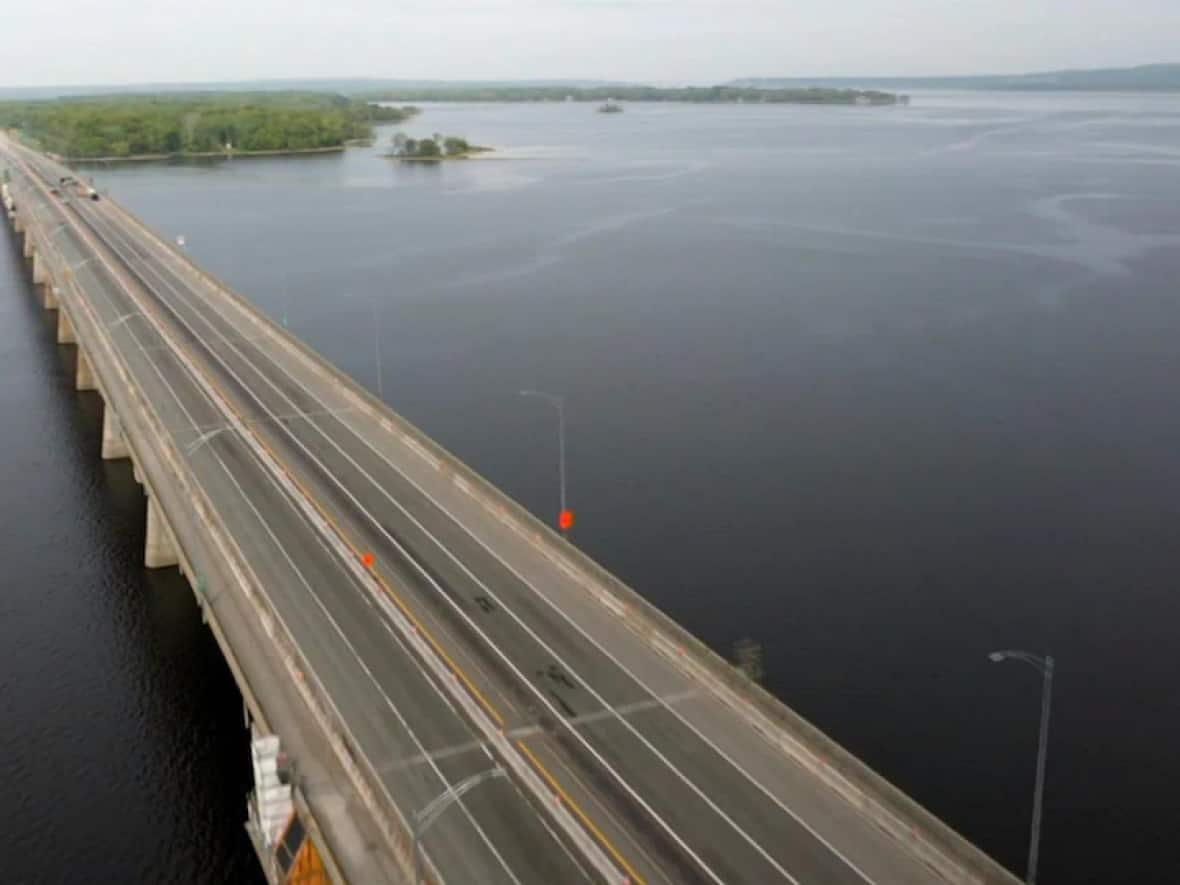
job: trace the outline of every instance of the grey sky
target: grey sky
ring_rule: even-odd
[[[325,77],[380,77],[459,79],[591,78],[678,82],[713,82],[740,76],[965,73],[1001,73],[1073,67],[1120,66],[1179,59],[1180,0],[433,0],[61,0],[50,2],[9,1],[3,16],[2,86]]]

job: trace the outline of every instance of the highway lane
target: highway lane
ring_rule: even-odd
[[[178,258],[129,227],[102,203],[80,206],[117,243],[124,260],[149,283],[145,287],[202,346],[211,371],[248,379],[236,403],[353,538],[378,554],[380,571],[414,595],[411,603],[465,646],[464,660],[475,660],[479,685],[505,715],[522,748],[538,755],[647,876],[707,881],[900,882],[938,881],[819,783],[777,754],[690,680],[624,630],[525,543],[472,508],[454,488],[389,450],[361,417],[340,410],[348,403],[293,369],[289,357],[246,337],[244,325]],[[837,841],[831,834],[843,829],[850,837]]]
[[[576,721],[565,743],[585,776],[600,781],[608,771],[623,804],[637,804],[688,858],[706,881],[873,882],[871,876],[799,821],[778,790],[768,788],[732,762],[702,731],[559,613],[485,549],[474,543],[463,528],[333,413],[333,407],[290,377],[256,341],[247,341],[204,292],[164,257],[140,244],[128,233],[124,244],[156,282],[156,291],[195,333],[216,342],[216,357],[252,390],[248,405],[259,413],[312,415],[287,423],[276,444],[309,482],[383,559],[403,566],[398,577],[419,572],[413,587],[437,610],[441,600],[453,610],[451,621],[484,646],[509,658],[498,667],[528,685],[536,702],[556,722]],[[620,710],[642,711],[625,716]]]
[[[272,414],[265,410],[251,409],[249,404],[245,404],[243,409],[246,413],[249,420],[256,422],[255,426],[264,433],[268,426],[280,426],[287,427],[298,424],[302,419],[295,418],[291,419],[267,421]],[[659,881],[663,879],[662,867],[652,867],[645,870],[645,875],[636,878],[642,879],[646,877],[648,881]],[[241,338],[238,333],[228,333],[235,338],[227,337],[220,342],[218,349],[222,347],[231,347],[235,340],[240,342]],[[204,345],[202,338],[189,330],[188,342],[195,345]],[[297,413],[288,409],[276,414],[292,415]],[[232,375],[222,379],[227,382],[235,381]]]
[[[346,714],[360,745],[377,764],[392,793],[404,801],[410,796],[420,808],[448,784],[489,766],[489,759],[465,724],[378,614],[375,618],[371,601],[315,531],[232,432],[208,437],[192,454],[191,465],[215,501],[287,622],[334,698],[352,702]],[[451,881],[586,881],[584,870],[553,838],[547,826],[508,781],[494,781],[471,794],[426,836],[427,855]],[[79,269],[89,292],[100,293],[91,305],[101,313],[153,404],[160,408],[182,445],[200,438],[207,428],[225,425],[225,417],[207,398],[118,285],[104,263],[91,261]],[[72,264],[86,259],[84,245],[70,238]],[[436,748],[468,748],[433,759]],[[337,641],[324,641],[335,630]]]
[[[643,700],[638,694],[606,698],[587,685],[592,700],[583,713],[605,712],[623,727],[615,730],[610,722],[592,720],[572,734],[587,776],[600,780],[604,768],[626,792],[626,798],[638,804],[670,836],[673,843],[712,881],[798,881],[791,872],[712,799],[707,790],[694,782],[615,709]],[[157,292],[174,310],[194,343],[205,343],[211,356],[226,365],[229,383],[236,382],[239,390],[255,392],[254,401],[243,404],[254,418],[285,414],[316,414],[314,418],[278,422],[297,442],[301,430],[318,431],[323,422],[335,421],[328,406],[302,398],[285,377],[267,378],[251,359],[241,358],[241,351],[254,345],[220,322],[220,317],[198,311],[177,286],[157,272],[148,255],[128,237],[118,245],[144,262],[143,273],[153,275]],[[561,695],[579,687],[564,672],[570,668],[552,644],[545,642],[518,617],[493,619],[503,637],[490,639],[491,647],[522,649],[513,662],[517,677],[529,679],[519,668],[522,659],[551,684],[542,691],[529,683],[555,720],[579,714]],[[363,451],[344,452],[322,433],[314,432],[302,442],[303,451],[321,471],[320,480],[349,475],[357,469],[356,457],[364,457]],[[387,536],[372,538],[374,548],[405,561],[408,554]],[[686,838],[667,820],[677,818],[682,831],[704,826],[710,829],[710,839]],[[712,815],[719,817],[739,838],[718,838]],[[256,393],[270,385],[279,397],[268,406]],[[754,817],[763,811],[754,807],[746,822],[764,828],[764,821]],[[554,636],[551,643],[576,641],[576,637]],[[782,821],[768,828],[781,839]],[[652,765],[652,756],[675,776],[669,778],[664,769]],[[609,673],[603,680],[609,686],[620,674]],[[103,231],[116,240],[120,236],[108,228]],[[337,504],[342,503],[334,489],[329,491]],[[215,350],[207,342],[221,338]],[[482,583],[477,589],[495,594]],[[808,847],[807,841],[799,840],[800,849]],[[445,590],[446,585],[435,582],[436,589]],[[373,512],[369,506],[361,505],[365,513]],[[649,713],[647,719],[659,715],[658,710]],[[551,634],[557,624],[548,623]],[[301,451],[291,452],[297,460]],[[361,488],[368,495],[370,485]]]

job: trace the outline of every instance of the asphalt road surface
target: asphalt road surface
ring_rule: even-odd
[[[449,786],[492,766],[495,760],[448,695],[392,626],[386,609],[227,421],[225,410],[192,375],[195,364],[351,548],[373,556],[373,572],[391,598],[428,632],[523,757],[558,791],[621,872],[645,882],[916,884],[943,881],[813,776],[770,745],[742,718],[626,627],[538,545],[495,517],[415,444],[358,407],[354,395],[251,320],[250,309],[202,276],[108,201],[34,194],[26,187],[19,199],[37,201],[59,227],[54,236],[135,375],[249,560],[389,795],[407,812],[423,807]],[[445,882],[589,882],[590,869],[511,779],[482,783],[439,819],[423,839],[424,854]],[[65,172],[42,159],[35,160],[48,181]]]

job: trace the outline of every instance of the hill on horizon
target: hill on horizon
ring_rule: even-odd
[[[853,88],[908,89],[962,89],[1008,91],[1018,90],[1039,91],[1147,91],[1180,90],[1180,63],[1163,63],[1124,68],[1077,69],[1010,75],[969,75],[906,77],[876,76],[844,77],[774,77],[742,78],[731,81],[731,85],[758,88],[784,88],[806,86]]]
[[[375,78],[321,78],[227,81],[157,82],[122,84],[74,84],[58,86],[0,87],[0,100],[32,100],[88,96],[152,94],[291,91],[300,92],[330,92],[353,95],[395,90],[467,90],[475,88],[598,88],[657,85],[633,81],[571,78],[458,80]],[[733,79],[722,85],[752,88],[778,89],[808,87],[897,90],[902,89],[940,89],[1058,91],[1100,91],[1104,90],[1151,91],[1180,90],[1180,63],[1165,63],[1122,68],[1078,69],[1008,75],[786,77],[750,77]],[[714,86],[704,82],[697,84],[676,84]]]

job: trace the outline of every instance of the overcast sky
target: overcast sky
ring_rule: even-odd
[[[2,16],[1,86],[330,77],[372,77],[460,79],[575,78],[707,83],[742,76],[771,76],[1002,73],[1077,67],[1116,66],[1180,60],[1180,0],[432,0],[55,0],[51,2],[9,1]]]

